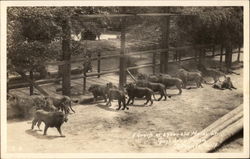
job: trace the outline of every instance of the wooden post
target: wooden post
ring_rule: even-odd
[[[221,45],[220,54],[220,64],[222,64],[222,59],[223,61],[222,57],[223,59],[223,45]]]
[[[138,81],[136,79],[128,69],[127,68],[127,72],[129,75],[134,81],[134,82]]]
[[[241,47],[239,45],[238,50],[238,52],[237,61],[240,62],[240,57],[241,51]]]
[[[31,80],[29,80],[31,79],[27,77],[25,73],[20,70],[16,69],[16,72],[21,75],[21,76],[24,80],[28,82],[33,86],[44,95],[46,96],[50,95],[44,90],[37,84]]]
[[[87,93],[86,92],[86,73],[84,71],[83,76],[84,74],[83,81],[83,94]]]
[[[7,93],[9,93],[9,86],[8,88],[9,80],[9,71],[7,69]]]
[[[215,45],[213,43],[212,48],[212,57],[216,56],[215,55]]]
[[[101,58],[101,53],[102,52],[98,51],[98,59],[97,68],[97,72],[100,73],[101,61],[100,56]],[[98,75],[98,78],[100,78],[100,75]]]
[[[181,60],[182,53],[180,49],[177,53],[178,61],[180,64]]]
[[[156,62],[156,52],[154,50],[152,60],[153,67],[152,68],[153,74],[155,74]]]
[[[164,71],[164,52],[160,52],[160,73],[163,73]]]
[[[87,39],[85,39],[84,42],[84,56],[85,60],[83,64],[83,76],[84,74],[83,81],[83,89],[82,93],[85,94],[86,92],[86,72],[89,70],[85,68],[89,66],[86,66],[87,60],[88,60],[87,57],[87,48],[88,44],[87,43]]]
[[[71,35],[70,18],[68,17],[62,21],[62,33],[63,31],[62,40],[62,46],[63,60],[66,61],[66,64],[63,65],[62,74],[62,94],[65,95],[70,96],[71,92],[71,80],[70,82],[71,76],[71,65],[70,61],[71,57]]]
[[[194,53],[195,60],[194,58],[195,62],[199,61],[197,59],[198,54],[197,53],[197,49],[195,45],[194,46],[194,51],[195,55]]]
[[[169,38],[170,22],[170,18],[168,15],[167,17],[163,17],[163,19],[161,25],[162,36],[161,43],[161,48],[164,49],[168,49],[169,47]],[[161,52],[161,59],[160,63],[161,67],[160,72],[163,73],[167,73],[168,71],[168,65],[169,51],[167,50],[168,51]]]
[[[202,64],[202,57],[203,51],[201,47],[199,50],[199,64]]]
[[[206,53],[205,48],[200,48],[199,51],[200,49],[199,56],[199,64],[202,64],[204,61],[205,56],[206,58]]]
[[[34,91],[33,86],[34,85],[30,84],[30,96],[34,94]],[[30,80],[33,81],[33,71],[30,71]]]
[[[120,55],[123,55],[120,58],[120,65],[119,80],[119,88],[123,89],[123,87],[126,82],[126,64],[127,60],[125,59],[128,59],[124,56],[125,54],[125,20],[126,19],[122,18],[121,25],[121,46]]]
[[[202,60],[204,60],[206,56],[206,48],[203,48],[202,53]]]

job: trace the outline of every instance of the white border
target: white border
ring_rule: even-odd
[[[1,93],[1,151],[2,158],[119,158],[117,157],[126,158],[193,158],[222,158],[249,158],[249,1],[247,0],[221,1],[214,1],[216,0],[208,1],[200,1],[194,0],[192,1],[5,1],[0,3],[1,9],[1,75],[0,82],[1,80],[1,85],[0,89]],[[7,6],[244,6],[244,91],[244,153],[176,153],[65,153],[61,154],[57,153],[45,153],[41,154],[27,153],[7,153],[7,147],[6,134],[7,130],[6,123],[6,93],[1,92],[6,92],[6,24],[6,10]]]

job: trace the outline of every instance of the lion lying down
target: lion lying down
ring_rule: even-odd
[[[221,82],[222,81],[218,81],[214,84],[211,86],[214,88],[222,90],[227,89],[232,90],[233,89],[237,89],[237,88],[233,86],[235,85],[233,85],[230,77],[226,77],[226,79],[225,80]]]
[[[62,133],[61,129],[61,125],[68,120],[67,115],[66,115],[62,112],[47,112],[43,110],[37,110],[35,113],[34,119],[33,119],[31,128],[32,130],[37,123],[37,125],[40,130],[40,126],[41,122],[44,122],[45,126],[44,130],[44,134],[42,135],[47,135],[47,129],[50,127],[56,127],[61,136],[61,137],[65,137]]]

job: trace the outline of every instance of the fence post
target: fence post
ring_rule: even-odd
[[[62,94],[65,95],[70,96],[71,94],[71,65],[70,61],[71,57],[71,32],[70,19],[71,18],[67,17],[62,21],[62,33],[63,31],[62,40],[62,52],[63,60],[67,62],[63,65],[62,74]]]
[[[181,63],[181,59],[182,53],[181,51],[183,50],[178,50],[177,54],[178,56],[178,62]]]
[[[34,94],[34,90],[32,84],[30,84],[30,95],[33,95]],[[30,71],[30,80],[33,81],[33,71]]]
[[[223,56],[223,45],[221,45],[220,54],[220,63],[221,65],[223,58],[222,60]]]
[[[239,45],[238,52],[237,60],[239,63],[240,60],[241,48]]]
[[[212,48],[212,57],[216,56],[215,55],[215,45],[213,43]]]
[[[198,53],[197,55],[197,50],[196,46],[194,46],[195,56],[194,54],[195,58],[195,62],[199,61],[197,59],[197,57]]]
[[[162,35],[161,44],[161,48],[163,49],[167,49],[166,51],[162,52],[161,53],[160,68],[160,72],[163,73],[167,73],[168,71],[168,64],[169,52],[168,48],[169,50],[169,41],[170,25],[170,18],[168,15],[167,17],[163,17],[163,22],[160,27],[161,27]],[[168,10],[164,10],[167,12],[168,12]]]
[[[123,55],[120,58],[120,65],[119,80],[119,88],[123,89],[123,87],[126,82],[126,66],[127,60],[125,59],[128,59],[124,56],[125,54],[125,23],[126,25],[125,20],[125,18],[122,18],[121,25],[121,46],[120,55]]]
[[[7,93],[9,93],[9,86],[8,88],[9,80],[9,73],[7,69]]]
[[[155,74],[155,68],[156,70],[155,66],[156,68],[156,52],[154,50],[152,60],[153,65],[152,70],[153,68],[153,74]]]
[[[202,64],[204,51],[203,48],[199,48],[199,64]]]
[[[98,61],[97,65],[98,69],[97,67],[97,72],[100,73],[101,61],[100,56],[101,58],[101,53],[102,52],[98,51]],[[98,78],[100,78],[100,75],[98,75]]]
[[[83,94],[87,93],[86,92],[86,73],[84,71],[83,76],[84,74],[83,81]]]

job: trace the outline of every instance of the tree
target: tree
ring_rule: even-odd
[[[231,67],[232,58],[232,49],[237,47],[242,46],[243,40],[243,7],[187,7],[183,8],[182,12],[190,15],[194,15],[194,17],[185,17],[179,18],[178,22],[178,26],[180,31],[180,36],[187,37],[186,39],[194,44],[216,44],[223,45],[223,47],[226,47],[226,61],[227,67]]]

